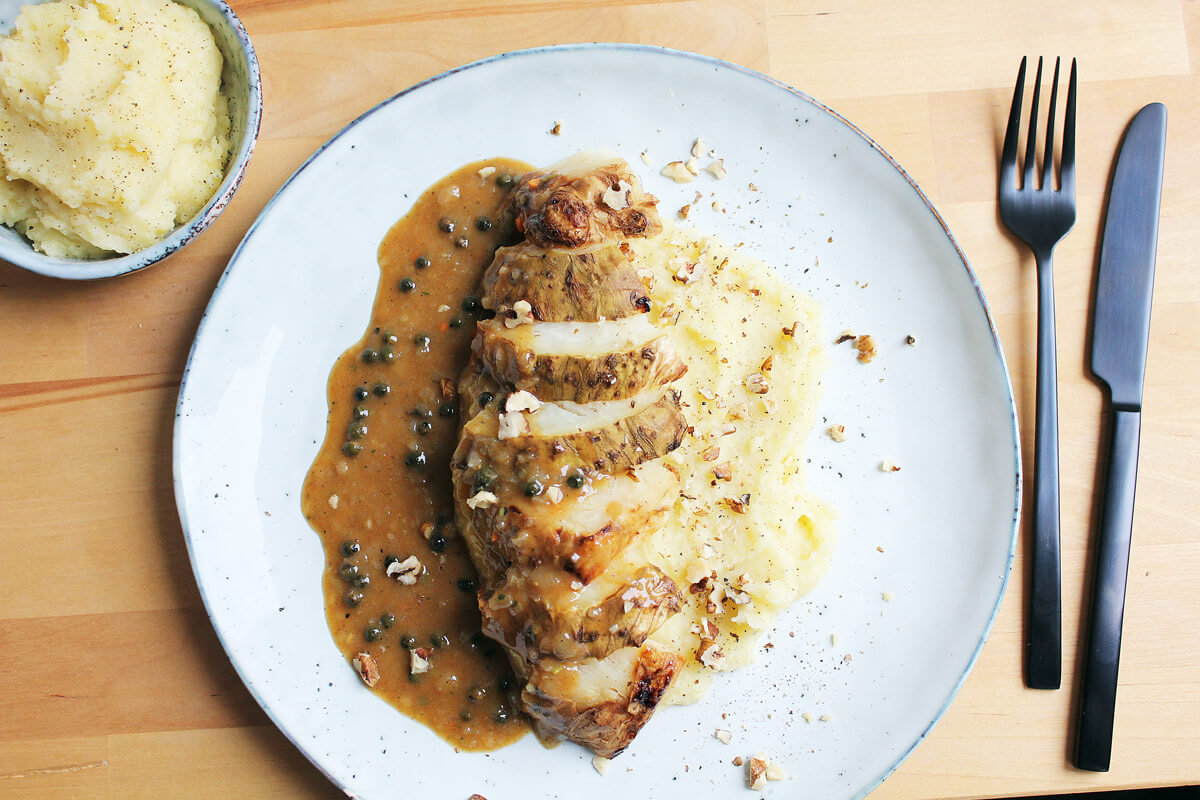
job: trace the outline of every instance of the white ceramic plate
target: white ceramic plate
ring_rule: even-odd
[[[745,797],[744,770],[730,765],[734,756],[766,751],[795,778],[768,785],[767,796],[856,797],[870,792],[917,745],[948,706],[981,649],[1009,575],[1019,508],[1019,459],[1014,407],[1004,362],[979,286],[940,217],[904,172],[867,136],[821,104],[764,76],[703,56],[629,45],[587,45],[523,51],[463,67],[409,89],[356,120],[308,161],[269,204],[232,259],[200,327],[181,390],[175,434],[175,489],[195,574],[215,628],[240,676],[277,725],[334,782],[355,797],[559,797]],[[462,163],[497,154],[546,165],[583,147],[613,147],[637,168],[668,214],[704,192],[688,221],[746,245],[824,303],[828,340],[847,327],[877,337],[880,353],[871,365],[857,363],[850,345],[832,346],[821,421],[810,439],[810,482],[841,510],[840,541],[832,571],[816,592],[782,617],[760,662],[718,681],[705,702],[661,711],[603,778],[590,767],[589,754],[571,744],[546,751],[531,737],[492,754],[461,754],[366,690],[338,652],[326,629],[321,592],[322,552],[299,509],[300,486],[325,431],[327,370],[366,327],[377,282],[376,245],[422,189]],[[685,158],[697,135],[724,157],[729,177],[676,185],[657,174],[666,161]],[[848,441],[836,445],[822,433],[831,422],[846,425]],[[733,732],[730,746],[713,738],[717,726]],[[902,468],[886,475],[878,466],[887,458]],[[727,211],[712,211],[710,192]]]

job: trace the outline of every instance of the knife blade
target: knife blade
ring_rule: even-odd
[[[1143,386],[1148,344],[1166,138],[1166,106],[1154,102],[1140,110],[1130,123],[1120,148],[1110,190],[1096,286],[1091,365],[1093,373],[1108,386],[1110,396],[1109,451],[1101,513],[1076,741],[1075,765],[1082,770],[1107,771],[1110,765],[1121,638],[1133,519]]]

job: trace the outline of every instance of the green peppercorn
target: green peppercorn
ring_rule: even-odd
[[[474,686],[467,693],[467,701],[473,703],[480,703],[486,698],[487,694],[486,688],[482,686]]]
[[[508,189],[515,185],[516,180],[514,176],[507,173],[499,175],[496,179],[496,184],[501,188]]]
[[[429,546],[434,553],[443,553],[447,545],[447,540],[445,536],[439,533],[434,533],[429,540]]]
[[[401,279],[398,285],[401,291],[407,293],[413,291],[416,287],[415,281],[408,277]]]
[[[461,302],[461,307],[464,312],[471,313],[477,313],[483,308],[479,298],[472,296],[468,296]]]
[[[362,351],[361,356],[361,360],[365,363],[373,363],[379,360],[379,351],[369,348]]]
[[[388,629],[392,628],[395,623],[395,615],[389,612],[386,612],[380,616],[380,623],[383,628]]]
[[[390,393],[390,386],[385,383],[376,383],[372,390],[375,395],[381,397],[385,396]]]
[[[407,466],[416,468],[425,467],[427,459],[425,452],[419,449],[413,449],[406,455],[405,462]]]
[[[382,340],[386,343],[391,344],[395,344],[400,340],[396,334],[389,332],[383,332],[381,335]]]
[[[495,713],[494,718],[499,724],[507,724],[511,719],[511,713],[506,706],[500,705]]]
[[[364,598],[364,594],[359,589],[353,588],[346,592],[344,598],[346,605],[352,607],[356,607],[361,604]]]
[[[348,582],[352,582],[359,572],[359,566],[351,562],[343,562],[339,570],[339,573],[342,579]]]
[[[432,422],[426,420],[422,420],[415,425],[416,434],[424,436],[431,432],[433,428]]]
[[[462,236],[454,239],[454,243],[457,248],[464,249],[469,247],[469,241],[466,236]]]
[[[476,492],[490,488],[497,477],[496,473],[491,469],[485,466],[480,468],[476,473],[473,483],[474,491]]]
[[[368,625],[364,631],[364,639],[369,642],[374,642],[383,638],[383,631],[381,627],[374,625]]]
[[[454,328],[456,329],[462,327],[463,323],[463,319],[461,317],[455,316],[448,323],[450,328]]]
[[[476,222],[476,227],[483,232],[489,232],[494,226],[494,222],[489,216],[480,216]]]
[[[455,229],[455,222],[451,219],[447,217],[444,217],[439,220],[438,225],[438,229],[446,233],[452,233]]]
[[[427,407],[422,405],[417,405],[410,413],[414,416],[421,418],[433,418],[433,411]]]
[[[573,489],[578,489],[582,488],[585,482],[585,479],[582,473],[577,472],[570,475],[566,478],[566,482],[569,487]]]
[[[537,496],[543,493],[545,486],[540,480],[534,479],[526,484],[524,488],[525,495],[531,497]]]
[[[352,580],[353,585],[359,588],[364,588],[370,585],[370,578],[369,574],[360,572],[354,576]]]
[[[458,588],[465,593],[470,593],[475,591],[477,587],[476,580],[469,578],[462,578],[457,581]]]
[[[450,646],[450,639],[444,634],[438,633],[430,634],[430,643],[433,648],[438,648]]]
[[[417,258],[414,263],[414,266],[418,269],[424,269],[428,268],[431,264],[430,260],[423,256]]]
[[[350,456],[355,456],[361,453],[363,449],[362,445],[356,442],[347,441],[343,445],[342,450],[345,455]]]
[[[362,439],[368,432],[368,426],[360,421],[355,421],[350,424],[347,430],[348,436],[352,439]]]
[[[493,393],[485,391],[479,395],[478,400],[481,407],[486,407],[491,403],[495,396]]]
[[[367,399],[369,395],[368,389],[364,386],[358,386],[354,391],[354,398],[359,401]]]
[[[402,635],[400,638],[400,643],[403,649],[407,650],[411,650],[416,647],[416,638],[412,635]]]
[[[457,413],[457,406],[452,403],[443,403],[439,406],[438,413],[440,417],[447,418],[454,417]]]
[[[364,406],[356,406],[351,414],[354,419],[365,419],[369,417],[369,409]]]
[[[359,552],[361,548],[360,543],[356,540],[346,540],[341,545],[340,549],[343,556],[349,557]]]
[[[393,362],[395,358],[395,351],[389,347],[384,347],[379,352],[379,359],[384,362],[389,363]]]
[[[428,352],[431,341],[431,337],[426,334],[418,334],[413,341],[416,347],[423,352]]]
[[[473,715],[470,710],[462,710],[459,715],[460,720],[464,722],[471,722]]]

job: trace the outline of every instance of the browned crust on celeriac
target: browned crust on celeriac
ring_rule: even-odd
[[[579,176],[566,176],[558,173],[536,170],[523,176],[515,189],[511,206],[517,227],[535,246],[577,248],[617,238],[650,237],[661,233],[662,227],[656,208],[657,198],[643,191],[638,181],[626,165],[614,163]]]
[[[522,299],[530,304],[533,319],[539,321],[571,321],[594,322],[604,319],[616,319],[649,311],[650,299],[643,283],[627,257],[618,246],[610,244],[587,252],[547,250],[524,244],[500,249],[482,281],[482,304],[501,315]]]
[[[646,644],[638,655],[635,669],[625,698],[581,709],[568,700],[548,696],[538,691],[535,680],[529,682],[522,694],[522,704],[533,719],[540,734],[566,738],[588,747],[602,757],[613,758],[625,749],[648,720],[682,667],[681,658]]]

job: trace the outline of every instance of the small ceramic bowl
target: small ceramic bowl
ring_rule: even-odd
[[[176,0],[183,5],[193,8],[211,29],[224,59],[223,88],[228,96],[231,116],[231,155],[224,179],[213,196],[198,213],[155,244],[134,253],[107,259],[91,260],[49,257],[33,249],[29,241],[9,227],[0,225],[0,259],[39,274],[66,279],[88,280],[118,276],[139,270],[161,261],[186,245],[218,217],[236,192],[250,160],[259,130],[262,107],[261,76],[254,48],[242,23],[224,0]],[[0,31],[10,31],[21,6],[29,3],[0,0]]]

